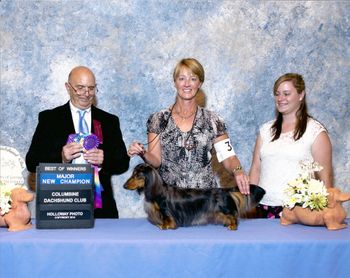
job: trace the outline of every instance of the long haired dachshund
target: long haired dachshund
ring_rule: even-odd
[[[236,230],[239,216],[251,210],[262,198],[266,191],[257,185],[250,185],[250,195],[246,196],[242,194],[234,188],[193,189],[187,189],[170,186],[164,183],[157,170],[148,164],[143,163],[136,166],[131,176],[124,185],[124,188],[130,190],[136,190],[140,193],[144,191],[145,195],[145,200],[144,207],[150,222],[162,229],[175,229],[181,226],[185,226],[202,225],[211,223],[216,224],[222,224],[232,230]]]

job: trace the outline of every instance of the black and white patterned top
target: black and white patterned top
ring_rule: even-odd
[[[161,158],[161,165],[159,171],[163,179],[167,184],[183,188],[209,188],[218,187],[212,167],[211,162],[211,153],[215,139],[220,136],[226,133],[226,126],[222,118],[213,112],[198,106],[198,108],[192,129],[187,132],[182,132],[176,125],[172,117],[170,108],[164,109],[151,115],[147,122],[147,132],[152,133],[159,134],[162,151]],[[185,148],[185,142],[190,143],[194,148]]]

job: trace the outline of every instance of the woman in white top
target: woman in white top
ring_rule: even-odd
[[[319,163],[324,168],[320,172],[316,173],[316,177],[324,182],[326,187],[332,187],[332,148],[330,140],[326,130],[321,124],[310,116],[307,111],[305,87],[305,83],[301,75],[293,73],[287,73],[278,78],[275,82],[274,87],[274,94],[276,109],[276,119],[263,124],[260,128],[260,132],[256,140],[255,148],[250,173],[250,183],[259,185],[267,191],[257,208],[257,216],[265,218],[278,218],[282,210],[283,200],[283,192],[288,182],[297,177],[300,171],[299,162],[303,160],[311,160]]]

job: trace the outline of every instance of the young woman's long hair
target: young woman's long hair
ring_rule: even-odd
[[[311,117],[308,113],[307,109],[306,98],[306,93],[301,101],[300,106],[296,113],[297,120],[296,127],[294,131],[293,137],[295,141],[299,140],[303,135],[306,129],[307,125],[308,118]],[[305,93],[305,83],[302,76],[296,73],[288,73],[281,76],[275,81],[274,88],[274,95],[276,95],[277,90],[280,84],[286,81],[291,81],[293,85],[297,90],[298,94],[302,94],[303,90]],[[273,136],[272,141],[276,140],[281,136],[283,118],[282,114],[276,108],[276,119],[271,128]]]

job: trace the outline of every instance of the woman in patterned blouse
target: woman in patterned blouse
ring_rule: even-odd
[[[204,81],[204,70],[201,64],[194,58],[183,59],[176,65],[173,75],[174,84],[177,92],[175,103],[150,116],[147,122],[148,142],[148,147],[146,152],[144,145],[135,140],[129,147],[128,152],[129,156],[140,155],[146,162],[159,169],[160,174],[165,182],[170,185],[185,188],[206,188],[219,187],[212,168],[211,160],[213,148],[215,148],[218,159],[234,177],[240,191],[244,194],[249,194],[249,178],[244,172],[231,144],[224,121],[215,113],[197,105],[196,95]]]

